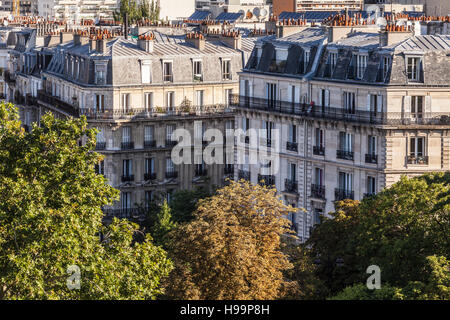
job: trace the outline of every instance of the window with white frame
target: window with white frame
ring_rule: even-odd
[[[307,72],[310,59],[310,52],[309,50],[306,50],[304,51],[303,68],[305,74]]]
[[[129,192],[122,192],[121,195],[121,208],[122,210],[126,210],[131,209],[131,193]]]
[[[338,53],[336,52],[330,52],[329,55],[329,61],[331,69],[332,72],[335,68],[337,63]]]
[[[153,143],[154,139],[154,125],[148,125],[144,126],[144,144],[146,143],[148,144]]]
[[[163,64],[163,81],[166,82],[173,82],[173,72],[172,65],[173,67],[172,61],[164,61]]]
[[[95,94],[95,106],[96,112],[100,113],[104,113],[105,112],[104,101],[104,95],[100,94]]]
[[[425,137],[411,137],[410,140],[410,156],[413,158],[420,158],[424,156],[425,156]]]
[[[172,141],[172,135],[175,130],[176,126],[174,124],[170,124],[166,126],[166,140],[168,141]]]
[[[297,126],[293,124],[289,124],[289,142],[296,143],[297,141]]]
[[[105,169],[104,171],[105,165],[104,160],[100,160],[102,161],[99,161],[99,163],[95,165],[95,172],[98,174],[104,175]]]
[[[201,81],[203,80],[202,71],[202,61],[200,60],[193,60],[193,75],[194,81]]]
[[[145,110],[148,111],[152,111],[154,108],[153,92],[147,92],[144,94],[145,104]]]
[[[275,107],[277,98],[277,85],[274,83],[266,83],[266,92],[267,102],[269,107]]]
[[[421,81],[421,77],[422,69],[421,65],[422,65],[420,57],[407,57],[407,72],[408,80],[413,81]]]
[[[155,159],[153,158],[145,158],[145,173],[147,174],[151,174],[155,173]]]
[[[367,66],[367,64],[368,56],[364,54],[361,54],[357,55],[357,75],[356,73],[357,79],[362,79],[364,76]]]
[[[288,179],[292,181],[296,181],[297,173],[297,165],[294,163],[288,163]]]
[[[353,174],[351,173],[343,172],[339,172],[339,184],[338,184],[340,189],[345,191],[349,192],[353,191]]]
[[[196,105],[199,106],[203,106],[204,104],[204,90],[196,90]]]
[[[129,126],[126,126],[122,127],[122,142],[125,143],[130,143],[131,141],[131,127]]]
[[[319,128],[315,128],[315,147],[322,148],[324,147],[324,130]]]
[[[376,178],[372,176],[367,176],[367,188],[366,186],[367,191],[367,195],[372,195],[376,194]]]
[[[383,79],[383,81],[385,81],[389,73],[391,62],[391,57],[389,56],[383,56],[382,61]]]
[[[314,171],[314,182],[316,186],[323,186],[324,182],[323,170],[322,168],[318,168],[316,167]]]
[[[224,92],[224,102],[226,106],[229,106],[232,101],[232,96],[233,90],[231,89],[225,89]]]
[[[377,141],[376,136],[370,135],[368,137],[368,154],[372,155],[376,155],[376,147]]]
[[[411,96],[411,117],[414,118],[419,119],[423,118],[424,108],[424,97],[422,96]]]
[[[353,134],[346,132],[339,132],[339,150],[347,152],[352,152],[353,150]]]
[[[123,176],[126,177],[131,177],[133,174],[132,163],[132,159],[124,159],[123,162]]]
[[[121,99],[122,111],[124,112],[128,112],[130,109],[130,94],[128,93],[124,93],[121,95]]]
[[[222,62],[222,79],[225,80],[231,80],[232,76],[231,75],[231,60],[229,59],[223,59]]]
[[[151,62],[149,61],[141,61],[141,80],[143,84],[146,84],[151,83]]]
[[[95,65],[95,83],[100,85],[105,84],[106,84],[107,63],[108,62],[96,62]]]
[[[356,110],[356,100],[355,93],[353,92],[344,92],[343,95],[343,101],[344,109],[345,113],[350,114],[355,114]]]
[[[170,91],[166,93],[166,105],[167,109],[172,110],[175,106],[175,92],[171,91]]]
[[[171,158],[169,157],[167,157],[166,160],[166,173],[173,173],[175,170],[174,164]]]

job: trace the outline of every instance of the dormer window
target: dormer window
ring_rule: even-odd
[[[102,85],[106,84],[107,63],[108,62],[104,61],[106,62],[101,61],[103,62],[95,62],[95,84]]]
[[[173,82],[173,75],[172,62],[170,61],[164,61],[163,64],[163,81],[166,82]]]
[[[304,55],[303,63],[304,65],[304,73],[308,72],[307,71],[310,59],[310,52],[309,50],[305,50]]]
[[[357,55],[357,79],[363,79],[367,66],[368,55],[363,55],[359,54],[361,55]]]
[[[203,80],[202,73],[202,61],[200,60],[194,60],[193,63],[193,77],[194,81],[201,81]]]
[[[146,84],[151,83],[151,61],[141,61],[141,80],[143,84]]]
[[[388,75],[390,67],[391,61],[391,57],[389,56],[384,56],[382,59],[382,65],[383,77],[383,81],[385,81]]]
[[[330,52],[329,57],[329,62],[331,67],[331,71],[332,69],[333,71],[336,66],[338,55],[338,53],[336,52]]]
[[[222,76],[223,80],[231,80],[231,60],[229,59],[225,59],[223,60],[222,61]]]
[[[417,82],[421,81],[423,69],[422,71],[422,61],[420,57],[407,57],[407,72],[408,80]]]

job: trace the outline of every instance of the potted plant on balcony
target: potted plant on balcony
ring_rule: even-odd
[[[185,97],[184,98],[184,99],[180,105],[179,107],[179,111],[183,114],[185,114],[185,115],[190,113],[192,108],[192,104],[190,100]]]

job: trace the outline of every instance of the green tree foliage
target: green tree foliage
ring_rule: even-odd
[[[178,223],[182,223],[191,221],[193,219],[195,210],[196,210],[199,200],[210,196],[210,194],[205,188],[199,188],[194,190],[179,190],[175,192],[171,201],[170,206],[174,221]]]
[[[364,283],[368,276],[365,271],[369,265],[378,265],[381,269],[381,283],[388,283],[395,287],[402,288],[415,281],[427,283],[429,275],[426,271],[429,256],[437,255],[448,258],[450,250],[450,215],[449,211],[450,173],[434,173],[410,179],[403,177],[391,187],[370,198],[366,198],[362,202],[346,201],[338,203],[332,219],[327,219],[315,229],[309,241],[313,255],[320,260],[320,266],[317,273],[329,289],[328,296],[332,296],[354,283]],[[332,262],[341,257],[344,263],[341,267]]]
[[[275,189],[268,189],[242,180],[238,182],[230,181],[229,185],[217,191],[214,196],[200,201],[192,221],[182,225],[170,233],[169,252],[175,263],[175,270],[171,273],[168,288],[168,297],[179,299],[272,299],[280,297],[282,286],[284,282],[283,272],[292,267],[286,256],[281,250],[281,236],[289,232],[290,222],[282,217],[296,209],[283,204],[276,194]]]
[[[341,292],[328,300],[400,300],[403,298],[401,294],[401,290],[397,288],[388,285],[384,285],[379,289],[369,290],[365,284],[359,283],[352,286],[347,287]]]
[[[34,124],[31,132],[27,133],[21,128],[17,110],[13,105],[0,103],[0,299],[153,299],[162,292],[159,281],[171,271],[171,263],[162,249],[153,245],[148,237],[140,243],[132,240],[138,226],[125,220],[114,219],[108,226],[104,226],[102,207],[117,199],[118,191],[109,186],[103,176],[95,173],[94,166],[102,157],[94,152],[96,141],[96,130],[87,128],[86,118],[79,119],[59,120],[49,114],[42,116],[40,128]],[[67,267],[77,265],[81,270],[80,289],[70,290],[67,286]]]
[[[172,220],[171,210],[169,206],[165,200],[160,210],[157,214],[156,222],[153,227],[151,232],[154,240],[156,244],[163,246],[166,245],[167,235],[170,231],[176,227],[176,224]]]
[[[121,0],[119,6],[119,10],[113,14],[115,20],[123,22],[126,14],[128,14],[128,19],[131,24],[143,18],[148,19],[152,21],[159,21],[159,14],[160,10],[159,5],[152,0],[150,5],[148,0],[140,1],[138,5],[137,0]]]

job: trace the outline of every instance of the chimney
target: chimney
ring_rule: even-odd
[[[220,37],[220,41],[224,43],[228,46],[236,50],[241,50],[241,34],[238,32],[224,32]]]
[[[279,23],[275,25],[277,38],[284,37],[300,32],[309,27],[307,24],[306,20],[298,19],[299,20],[289,19],[284,19],[277,22]]]
[[[194,47],[201,51],[204,50],[206,42],[205,38],[202,34],[196,33],[189,33],[187,34],[186,35],[186,42],[194,45]]]
[[[74,45],[77,46],[84,45],[88,43],[88,38],[85,36],[79,33],[77,33],[73,35],[73,37]]]
[[[403,41],[413,36],[415,35],[411,29],[411,28],[403,26],[388,25],[385,30],[380,32],[380,46],[389,46]]]
[[[139,36],[138,41],[138,46],[143,50],[150,53],[153,52],[154,42],[154,35],[155,34],[151,33],[148,35],[143,35]]]
[[[101,36],[97,39],[96,44],[96,48],[99,53],[105,53],[106,51],[106,46],[107,40],[102,37],[104,36]]]
[[[96,50],[96,39],[95,41],[94,37],[91,37],[89,40],[89,51],[91,52]]]
[[[68,32],[63,31],[61,32],[60,33],[60,44],[66,43],[67,42],[71,40],[72,38],[72,34]]]

